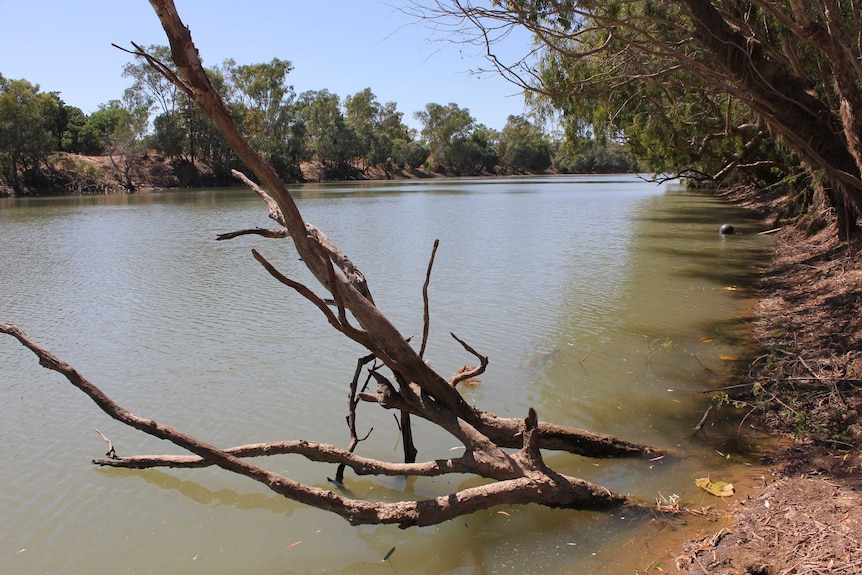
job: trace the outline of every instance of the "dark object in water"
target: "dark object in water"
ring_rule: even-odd
[[[730,224],[722,224],[719,229],[719,233],[722,235],[727,235],[734,234],[735,232],[734,227]]]

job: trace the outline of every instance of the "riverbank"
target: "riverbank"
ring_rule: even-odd
[[[781,230],[771,264],[762,278],[756,317],[756,334],[763,352],[752,364],[746,392],[734,398],[741,406],[740,415],[762,428],[773,430],[780,436],[776,449],[762,455],[772,472],[761,492],[735,503],[729,533],[717,524],[714,533],[704,533],[702,538],[686,543],[675,565],[677,571],[694,575],[856,574],[862,571],[862,513],[862,406],[862,267],[858,259],[862,244],[858,237],[849,245],[839,243],[831,225],[807,236],[801,227],[811,230],[809,222]],[[739,192],[727,196],[730,200],[771,215],[780,212],[778,201]]]
[[[38,185],[25,185],[22,195],[30,196],[49,195],[78,195],[124,193],[143,193],[166,189],[200,188],[242,186],[241,182],[229,175],[216,173],[208,164],[182,159],[169,159],[151,151],[145,154],[130,159],[121,155],[109,156],[90,156],[60,152],[53,154],[39,178]],[[387,172],[378,167],[358,168],[341,177],[334,177],[318,162],[304,162],[299,166],[302,176],[289,184],[333,181],[392,180],[423,179],[456,175],[417,169],[394,170]],[[11,197],[15,195],[12,187],[0,184],[0,197]],[[551,170],[523,172],[533,175],[556,173]],[[502,173],[477,175],[511,175]]]

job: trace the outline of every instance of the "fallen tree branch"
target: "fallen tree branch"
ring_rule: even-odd
[[[499,505],[537,503],[552,507],[587,509],[600,509],[632,502],[629,498],[585,481],[552,472],[512,478],[422,501],[372,502],[347,498],[330,491],[302,484],[241,459],[236,453],[251,453],[265,448],[249,446],[230,452],[219,449],[169,426],[135,415],[121,407],[72,367],[29,338],[18,326],[7,323],[0,325],[0,333],[11,335],[38,357],[40,365],[63,375],[69,382],[87,395],[110,417],[154,437],[166,440],[197,455],[202,461],[248,477],[265,485],[273,491],[290,499],[338,514],[354,525],[367,524],[398,524],[400,528],[436,524],[458,516]],[[125,458],[129,465],[120,465],[124,458],[99,460],[99,464],[133,467],[150,466],[144,459]],[[290,448],[322,455],[326,450],[314,449],[312,444],[297,442]],[[475,462],[467,453],[460,458],[472,474],[476,472]],[[352,454],[342,451],[338,458],[359,462]],[[178,465],[195,463],[191,461],[174,460]],[[177,456],[161,456],[164,462]],[[436,462],[429,462],[428,468],[433,468]]]
[[[284,497],[339,515],[355,525],[393,523],[403,527],[434,524],[496,505],[536,503],[550,507],[589,509],[605,508],[630,502],[626,496],[552,470],[543,462],[541,449],[561,450],[588,456],[609,457],[656,455],[658,450],[616,438],[539,421],[531,407],[526,418],[502,418],[469,405],[456,388],[458,380],[448,381],[422,359],[427,333],[423,335],[422,351],[418,352],[375,305],[363,274],[319,229],[304,221],[291,195],[273,169],[243,138],[216,90],[209,81],[187,27],[182,23],[171,0],[150,0],[166,31],[178,74],[166,76],[188,93],[220,130],[241,161],[252,170],[261,187],[237,172],[267,203],[271,218],[283,226],[302,262],[331,298],[321,297],[310,288],[285,276],[256,250],[251,251],[255,259],[276,279],[291,288],[320,310],[333,328],[371,352],[359,362],[350,388],[348,421],[352,441],[348,450],[300,440],[221,449],[177,429],[131,413],[113,401],[72,367],[34,342],[14,324],[2,324],[0,333],[10,334],[37,356],[41,365],[62,374],[112,418],[149,435],[169,441],[194,455],[118,457],[113,450],[96,464],[124,467],[196,467],[214,465],[260,482]],[[435,476],[447,473],[464,473],[492,481],[487,484],[421,501],[379,502],[356,500],[313,486],[300,483],[252,463],[245,458],[277,454],[299,454],[313,461],[340,465],[336,480],[342,483],[345,465],[360,474]],[[370,400],[384,408],[400,410],[405,463],[397,464],[360,457],[352,452],[360,440],[356,432],[357,402]],[[460,457],[416,463],[409,418],[414,415],[434,424],[460,441],[465,450]],[[375,362],[361,391],[358,387],[359,376],[365,359]],[[424,326],[428,330],[427,287],[435,253],[431,254],[423,297],[426,309]],[[473,373],[481,373],[488,361],[465,343],[455,338],[482,362]],[[371,379],[376,382],[376,394],[365,391]],[[148,59],[158,70],[167,68]],[[136,44],[136,54],[146,57]]]
[[[251,229],[247,229],[219,234],[216,238],[217,241],[227,240],[246,235],[257,235],[268,238],[279,239],[289,238],[289,233],[286,229],[276,230],[278,229],[255,228]]]
[[[367,299],[373,303],[373,299],[364,276],[347,256],[331,242],[327,236],[317,228],[308,222],[303,222],[309,237],[318,243],[324,250],[327,255],[341,270],[350,283]],[[284,230],[266,230],[259,228],[217,235],[217,240],[225,240],[243,235],[254,234],[277,239],[285,238],[290,236],[287,222],[281,209],[275,199],[245,175],[237,170],[231,170],[232,175],[241,181],[258,194],[265,202],[269,211],[269,217],[283,226]]]

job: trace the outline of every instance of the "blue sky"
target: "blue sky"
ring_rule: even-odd
[[[470,73],[487,65],[476,47],[453,44],[397,9],[408,4],[408,0],[175,0],[180,15],[189,27],[206,65],[216,65],[231,56],[239,64],[267,62],[275,57],[292,61],[294,68],[287,80],[298,92],[326,88],[344,98],[369,86],[381,103],[395,101],[408,126],[419,127],[412,114],[432,102],[444,105],[453,102],[467,109],[477,121],[498,130],[504,126],[508,115],[524,113],[523,98],[518,88],[499,77]],[[39,85],[43,91],[58,91],[65,102],[90,113],[107,100],[120,98],[131,80],[122,77],[122,67],[132,57],[112,47],[111,43],[129,47],[132,41],[144,46],[168,43],[148,0],[0,0],[0,72],[8,79],[24,78]],[[528,52],[529,38],[526,33],[513,36],[501,50],[515,56]]]

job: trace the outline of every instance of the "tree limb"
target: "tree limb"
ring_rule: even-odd
[[[401,528],[435,524],[463,515],[502,504],[517,504],[538,503],[552,507],[587,509],[600,509],[633,502],[626,497],[582,480],[551,472],[537,476],[520,476],[426,500],[389,503],[358,500],[341,496],[331,491],[305,485],[241,459],[238,455],[217,448],[169,426],[135,415],[118,405],[71,366],[33,341],[17,326],[7,323],[0,325],[0,332],[13,336],[39,358],[40,365],[61,374],[73,385],[85,393],[110,417],[154,437],[167,440],[197,455],[200,459],[260,482],[275,492],[295,501],[335,513],[354,525],[367,524],[398,524]],[[466,453],[461,459],[472,473],[477,471],[475,461]],[[357,462],[361,460],[343,451],[332,457]],[[311,444],[297,442],[291,447],[299,452],[308,450]],[[439,464],[429,461],[428,469]],[[324,457],[324,451],[317,450],[319,457]],[[152,466],[141,459],[140,465]],[[259,448],[247,447],[249,453]],[[175,461],[180,464],[193,462]]]

